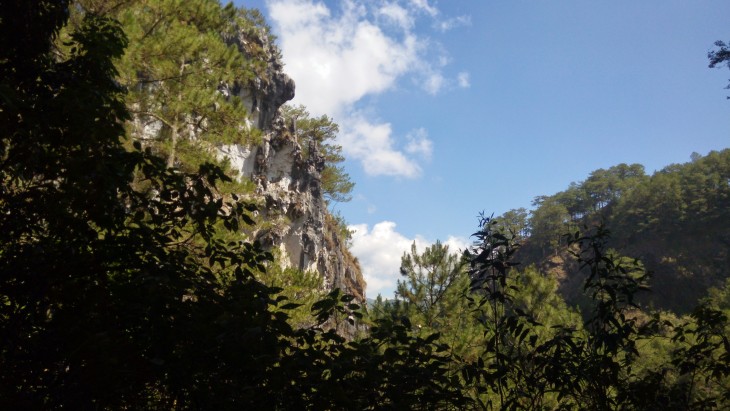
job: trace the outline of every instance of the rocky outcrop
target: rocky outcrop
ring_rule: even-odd
[[[270,43],[269,36],[260,29],[252,30],[237,29],[235,35],[229,36],[225,39],[228,44],[234,46],[251,61],[266,61],[264,69],[259,69],[255,78],[246,84],[222,85],[222,92],[227,95],[234,95],[241,99],[249,110],[250,116],[248,120],[250,124],[261,130],[270,130],[276,117],[278,109],[288,101],[294,98],[295,88],[294,81],[284,73],[279,50],[275,45]]]
[[[317,154],[316,146],[306,151],[313,154],[306,157],[297,140],[296,124],[286,124],[279,114],[279,108],[294,97],[295,83],[285,74],[276,47],[259,38],[254,40],[248,36],[241,35],[231,40],[239,45],[239,49],[245,52],[247,43],[254,42],[266,52],[268,64],[264,72],[248,84],[224,88],[225,93],[242,99],[250,114],[247,125],[259,128],[263,132],[262,143],[255,147],[236,145],[219,147],[220,156],[227,158],[240,177],[249,179],[256,184],[257,192],[263,199],[264,206],[260,212],[263,221],[267,221],[266,226],[255,233],[256,238],[267,247],[280,249],[285,265],[303,270],[317,271],[323,276],[327,291],[336,288],[353,295],[360,304],[365,302],[365,285],[357,260],[350,254],[344,241],[339,234],[337,223],[328,212],[323,196],[320,174],[325,166],[324,159]]]
[[[269,36],[259,28],[233,30],[223,38],[230,45],[235,45],[248,59],[254,74],[251,79],[233,84],[222,84],[216,89],[230,99],[240,99],[247,111],[247,117],[241,119],[242,132],[249,134],[253,128],[261,131],[260,145],[240,144],[221,146],[206,145],[197,134],[198,130],[191,130],[189,138],[199,141],[201,147],[216,150],[219,158],[226,158],[240,179],[250,179],[256,186],[256,201],[263,204],[259,212],[259,225],[252,235],[270,249],[279,249],[283,265],[306,271],[316,271],[323,277],[325,292],[337,288],[354,296],[357,302],[365,303],[365,284],[357,261],[349,252],[339,233],[338,224],[328,212],[323,196],[321,176],[325,163],[315,147],[307,147],[307,156],[297,140],[296,124],[286,124],[279,113],[280,107],[294,97],[295,85],[293,80],[284,73],[278,48],[269,42]],[[132,120],[135,132],[142,141],[154,141],[161,133],[163,125],[157,118],[139,115]],[[351,329],[343,332],[351,334]]]

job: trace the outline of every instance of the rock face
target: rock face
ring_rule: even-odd
[[[257,41],[269,57],[265,75],[257,78],[245,86],[226,87],[223,92],[242,99],[249,113],[248,125],[257,127],[263,132],[262,143],[256,147],[236,145],[219,147],[219,154],[228,159],[241,178],[248,178],[256,184],[258,194],[263,197],[265,205],[261,211],[263,219],[267,224],[256,233],[256,237],[264,245],[282,252],[284,264],[305,271],[310,270],[319,272],[323,276],[326,289],[340,288],[345,293],[352,294],[359,303],[365,303],[365,284],[357,260],[350,254],[344,241],[338,231],[338,225],[328,211],[323,196],[320,174],[325,165],[324,159],[316,154],[305,158],[303,151],[296,138],[296,124],[285,124],[279,113],[279,108],[294,97],[295,82],[285,74],[276,47],[263,40],[239,36],[232,40],[243,51],[245,42]],[[307,152],[317,153],[316,147],[312,147]]]
[[[329,213],[323,197],[321,174],[326,164],[315,147],[308,147],[306,157],[296,137],[296,124],[286,124],[278,111],[281,106],[294,97],[295,85],[293,80],[284,73],[277,46],[269,43],[267,33],[239,30],[237,35],[225,39],[229,45],[234,45],[252,61],[259,65],[254,78],[244,84],[219,85],[217,90],[230,99],[239,98],[247,109],[248,117],[241,119],[242,127],[261,130],[261,144],[257,146],[243,145],[216,146],[218,158],[226,158],[241,179],[250,179],[256,186],[257,201],[261,200],[265,206],[260,208],[260,223],[253,236],[271,250],[279,250],[283,265],[305,271],[316,271],[324,278],[324,292],[339,288],[342,292],[353,295],[356,303],[365,304],[365,285],[358,262],[349,252],[336,221]],[[138,117],[133,122],[138,137],[145,141],[157,138],[163,125],[158,119]],[[346,325],[337,327],[341,334],[352,336],[356,329]]]

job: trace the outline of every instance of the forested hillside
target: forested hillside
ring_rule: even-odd
[[[720,286],[730,275],[730,148],[703,156],[693,153],[691,162],[667,166],[649,177],[640,164],[622,164],[594,171],[584,181],[573,183],[565,190],[555,194],[535,198],[531,212],[521,209],[511,210],[498,218],[505,229],[513,231],[524,246],[516,256],[524,265],[534,264],[560,281],[561,292],[570,303],[580,303],[583,276],[569,273],[576,273],[575,263],[571,261],[564,235],[602,222],[612,234],[607,245],[623,256],[639,259],[652,274],[650,282],[652,293],[641,300],[655,307],[681,313],[688,313],[707,292],[708,288]]]
[[[441,243],[404,255],[396,300],[378,302],[368,311],[355,302],[362,296],[324,290],[312,272],[278,264],[276,250],[262,248],[301,211],[296,200],[314,186],[327,201],[345,201],[352,188],[332,140],[337,128],[328,117],[311,118],[303,107],[278,110],[288,93],[286,77],[266,77],[278,59],[268,52],[265,67],[257,57],[265,42],[227,42],[228,36],[254,30],[258,38],[272,40],[259,13],[207,0],[33,0],[4,2],[0,6],[0,410],[208,410],[352,410],[633,409],[701,410],[730,408],[730,281],[722,282],[727,255],[728,169],[727,150],[647,177],[639,165],[597,171],[565,192],[539,199],[529,218],[523,209],[479,222],[471,249],[458,255]],[[631,253],[656,255],[657,265],[714,285],[687,315],[658,310],[644,303],[652,276]],[[259,198],[258,183],[241,178],[249,164],[259,178],[281,173],[276,161],[297,159],[299,181],[290,198],[275,190]],[[332,230],[323,239],[333,247],[347,247],[347,232],[340,218],[330,215],[327,223],[301,223],[305,235]],[[258,143],[263,147],[236,169],[231,158],[218,155],[217,146]],[[559,281],[581,283],[580,310],[557,295]],[[260,83],[262,94],[250,95],[235,86],[246,79]],[[269,118],[280,134],[273,138],[254,126]],[[712,64],[730,61],[722,42]],[[342,324],[361,324],[345,338]],[[716,247],[696,245],[698,232]],[[299,152],[295,138],[310,143]]]

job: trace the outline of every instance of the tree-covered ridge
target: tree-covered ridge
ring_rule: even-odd
[[[586,180],[572,184],[564,191],[548,196],[537,197],[533,203],[534,209],[528,213],[525,209],[511,210],[500,217],[500,227],[507,232],[514,232],[525,244],[518,257],[527,263],[539,264],[546,270],[552,269],[564,284],[563,293],[574,302],[580,280],[572,282],[563,276],[568,269],[564,234],[601,221],[612,231],[612,237],[609,245],[624,255],[641,259],[654,274],[652,300],[658,307],[688,312],[711,286],[718,286],[729,276],[730,258],[728,251],[730,227],[730,149],[710,152],[706,157],[693,153],[691,162],[668,166],[650,176],[645,174],[643,166],[622,164],[592,172]]]
[[[582,285],[585,302],[582,313],[570,308],[556,292],[558,281],[540,272],[533,266],[523,268],[513,259],[518,249],[514,236],[504,233],[500,220],[485,219],[480,230],[475,234],[476,244],[462,256],[461,263],[454,266],[459,257],[440,244],[419,253],[415,248],[403,256],[403,278],[394,301],[377,300],[370,312],[377,320],[400,319],[418,335],[438,335],[437,340],[448,343],[453,369],[459,371],[463,393],[470,399],[469,409],[665,409],[722,409],[728,406],[730,379],[730,345],[728,341],[727,288],[716,289],[688,316],[678,317],[670,313],[650,311],[636,298],[647,292],[650,275],[638,261],[620,256],[607,247],[611,234],[602,226],[566,238],[578,271],[583,270]]]

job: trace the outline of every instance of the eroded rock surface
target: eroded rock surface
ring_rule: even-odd
[[[365,303],[365,285],[358,262],[349,252],[345,243],[337,231],[337,225],[328,212],[323,196],[320,174],[325,165],[324,159],[317,155],[305,157],[296,137],[296,124],[286,124],[279,114],[279,108],[294,97],[294,81],[285,74],[276,47],[260,39],[252,39],[240,36],[232,41],[237,42],[240,50],[244,50],[243,42],[257,41],[268,54],[268,65],[264,76],[257,78],[247,85],[227,88],[225,92],[242,99],[250,114],[247,124],[263,131],[262,144],[256,147],[236,145],[220,147],[220,154],[228,159],[241,178],[248,178],[257,185],[257,193],[264,198],[263,220],[274,223],[256,233],[256,238],[266,246],[279,249],[285,257],[284,263],[301,270],[311,270],[319,272],[324,278],[327,291],[338,287],[345,292],[354,295],[359,303]],[[317,149],[309,149],[308,153],[316,153]]]

